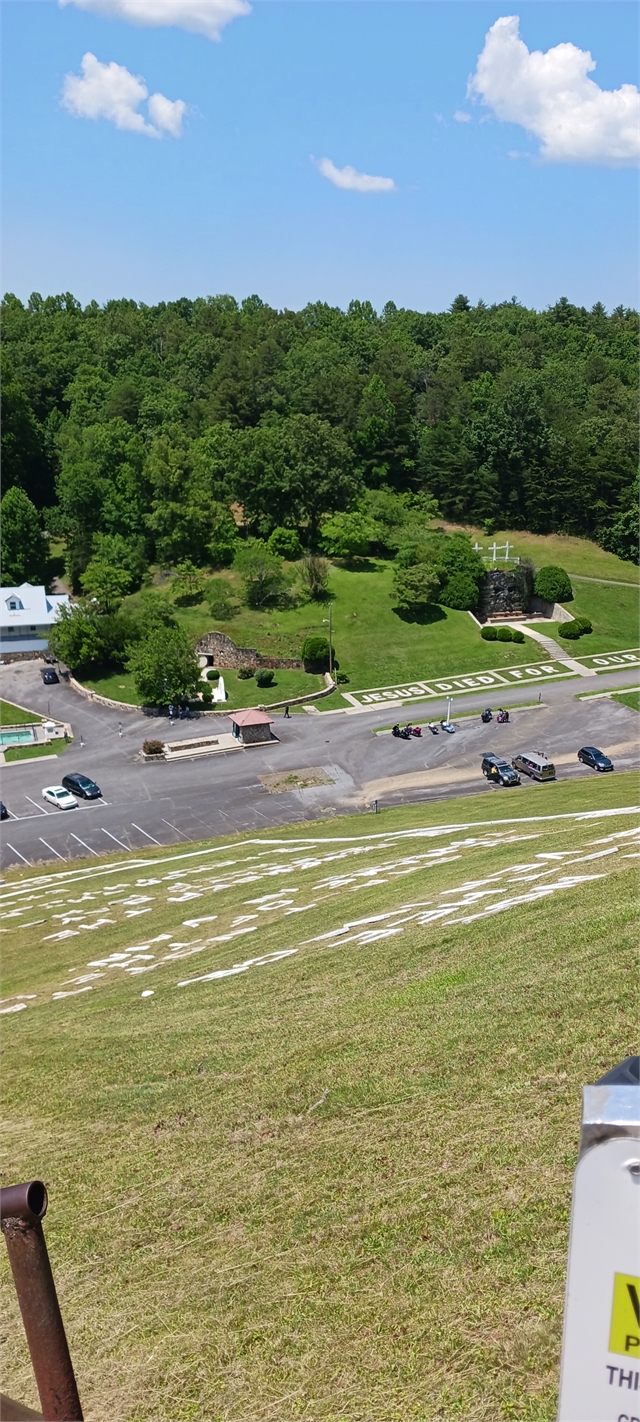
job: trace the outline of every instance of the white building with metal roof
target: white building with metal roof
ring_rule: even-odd
[[[68,594],[49,594],[43,586],[35,586],[25,582],[19,587],[0,588],[0,655],[17,652],[46,651],[50,629],[58,616],[61,607],[71,605]]]

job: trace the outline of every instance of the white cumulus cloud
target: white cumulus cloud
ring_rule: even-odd
[[[102,63],[90,52],[86,52],[81,62],[81,75],[67,74],[63,82],[62,101],[64,107],[74,116],[91,119],[107,119],[119,129],[138,133],[153,138],[161,138],[165,132],[176,138],[181,136],[183,119],[187,106],[183,100],[172,101],[159,93],[150,96],[144,78],[132,74],[124,67],[114,62]],[[140,111],[140,106],[147,100],[150,123]]]
[[[331,159],[323,158],[318,161],[317,166],[320,173],[337,187],[342,189],[363,192],[385,192],[395,190],[395,184],[392,178],[370,175],[359,172],[350,165],[340,168],[336,167]]]
[[[617,166],[637,161],[640,154],[640,93],[634,84],[625,84],[613,91],[601,89],[588,75],[597,67],[589,51],[583,51],[571,43],[563,43],[547,50],[530,52],[519,34],[519,17],[500,17],[486,35],[484,48],[478,59],[476,71],[469,81],[468,96],[480,98],[500,120],[518,124],[541,142],[541,156],[552,162],[577,162]]]
[[[60,5],[75,4],[81,9],[141,26],[154,27],[179,27],[190,32],[201,34],[212,40],[219,40],[224,27],[236,18],[251,13],[251,7],[247,0],[59,0]]]

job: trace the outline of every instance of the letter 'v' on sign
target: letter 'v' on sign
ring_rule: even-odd
[[[630,1357],[640,1357],[640,1278],[616,1273],[614,1277],[614,1283],[609,1344],[609,1352]]]

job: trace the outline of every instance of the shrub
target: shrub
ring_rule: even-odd
[[[164,745],[160,740],[150,739],[143,742],[143,753],[146,755],[162,755],[164,752]]]
[[[394,593],[398,607],[413,614],[421,612],[437,601],[440,584],[440,580],[437,570],[425,563],[420,563],[405,569],[397,568],[394,574]]]
[[[336,674],[335,679],[338,685],[346,684],[349,682],[349,678],[347,674],[343,672],[338,671]]]
[[[277,603],[283,597],[286,587],[286,582],[283,571],[282,558],[272,553],[265,542],[260,539],[251,538],[241,544],[234,558],[234,567],[243,579],[246,604],[254,609]]]
[[[509,642],[513,640],[513,636],[512,629],[507,626],[502,626],[497,629],[497,640],[504,642]]]
[[[205,583],[202,573],[194,564],[191,559],[185,559],[176,565],[173,581],[173,588],[176,604],[186,606],[195,605],[202,599],[205,589]]]
[[[307,636],[303,644],[301,655],[306,669],[311,670],[323,671],[328,669],[329,661],[329,644],[327,638],[318,634]]]
[[[220,676],[220,672],[217,670],[212,668],[207,671],[206,677],[207,681],[214,681],[218,680]]]
[[[535,595],[551,603],[568,601],[573,599],[572,587],[569,576],[564,569],[553,565],[547,565],[539,569],[535,577],[533,589]]]
[[[302,560],[298,569],[298,575],[305,594],[313,599],[321,599],[327,591],[329,579],[329,564],[326,559],[313,555],[307,555]]]
[[[248,680],[253,678],[255,674],[255,668],[246,666],[239,668],[237,675],[239,680]]]
[[[324,521],[321,530],[321,541],[324,551],[333,557],[348,558],[364,557],[368,555],[371,542],[376,539],[377,530],[373,520],[365,513],[357,510],[350,512],[339,512]]]
[[[302,555],[302,548],[297,531],[293,529],[282,527],[275,527],[268,540],[267,547],[271,553],[291,561],[299,559]]]
[[[561,624],[558,630],[560,635],[563,639],[574,640],[584,635],[592,632],[592,625],[589,618],[576,618],[568,622]]]
[[[511,632],[512,641],[519,643],[524,643],[526,639],[524,633],[519,629],[513,628]]]
[[[484,640],[491,641],[497,640],[497,628],[492,625],[482,626],[481,632],[481,636]]]
[[[233,598],[233,592],[228,583],[223,578],[213,578],[209,584],[209,609],[213,618],[217,621],[229,620],[233,617],[235,609]]]
[[[453,574],[445,584],[440,594],[439,601],[443,606],[459,610],[469,610],[477,606],[478,600],[478,585],[471,575],[463,570]]]
[[[207,706],[210,706],[212,702],[212,689],[208,682],[204,682],[202,687],[201,696],[203,704]]]
[[[256,682],[259,687],[268,687],[272,685],[274,681],[274,674],[272,670],[268,669],[264,669],[257,672],[256,677]]]

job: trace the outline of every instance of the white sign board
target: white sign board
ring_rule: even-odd
[[[558,1422],[640,1422],[640,1141],[617,1137],[586,1150],[575,1172],[565,1314]]]

